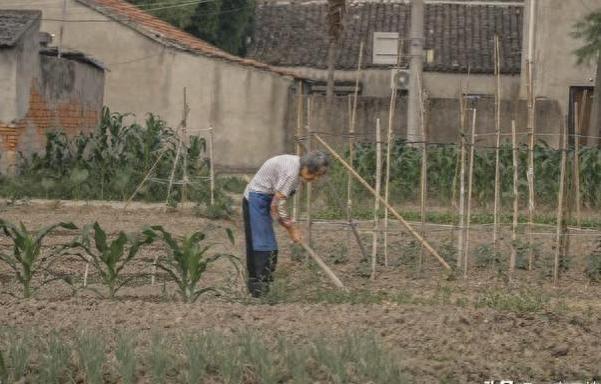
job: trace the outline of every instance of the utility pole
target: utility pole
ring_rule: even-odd
[[[412,0],[411,11],[410,46],[410,74],[408,107],[407,124],[407,142],[412,142],[423,141],[423,132],[421,132],[421,118],[420,107],[421,106],[419,85],[422,84],[424,33],[424,0]]]

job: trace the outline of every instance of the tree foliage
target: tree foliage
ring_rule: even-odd
[[[248,41],[253,32],[254,20],[255,0],[207,0],[196,2],[180,0],[127,0],[142,9],[179,28],[232,54],[244,56],[247,50]]]
[[[574,30],[572,34],[573,37],[584,41],[584,45],[577,49],[575,51],[579,64],[585,63],[589,63],[597,58],[598,53],[601,51],[601,9],[588,15],[582,20],[575,24]]]

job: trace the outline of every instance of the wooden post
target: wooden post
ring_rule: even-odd
[[[427,251],[437,259],[446,269],[450,269],[449,265],[427,241],[382,197],[378,196],[380,201],[390,212],[409,232],[413,236],[425,247]],[[314,138],[331,153],[331,155],[341,163],[351,174],[356,179],[373,195],[377,196],[376,191],[370,186],[368,182],[363,179],[334,149],[317,134],[314,134]]]
[[[460,140],[460,181],[459,212],[459,227],[458,246],[457,269],[461,268],[462,258],[464,254],[465,236],[465,173],[466,151],[465,116],[465,100],[462,92],[460,95],[460,132],[459,136]]]
[[[512,278],[515,268],[517,253],[516,247],[518,219],[519,211],[519,196],[518,185],[519,181],[518,176],[519,168],[518,159],[519,154],[518,151],[519,149],[517,143],[515,120],[512,120],[512,144],[513,176],[513,193],[514,197],[513,204],[512,236],[511,252],[509,266],[510,279]]]
[[[374,199],[374,228],[372,240],[372,265],[371,280],[375,280],[376,267],[377,261],[377,250],[379,226],[379,207],[380,203],[379,198],[381,190],[382,164],[381,130],[380,121],[379,117],[376,121],[376,172],[375,189],[376,195]]]
[[[498,243],[498,222],[500,198],[500,156],[501,134],[501,94],[500,59],[499,36],[495,34],[495,72],[496,82],[495,105],[495,125],[496,135],[495,158],[494,206],[493,211],[493,254],[496,255]]]
[[[575,129],[574,136],[574,168],[573,172],[574,176],[575,200],[576,210],[576,217],[577,227],[581,228],[581,206],[580,171],[580,166],[579,162],[580,158],[580,144],[581,126],[585,109],[579,110],[579,105],[577,101],[574,106],[575,116],[575,120],[574,125]],[[583,108],[586,102],[587,92],[585,89],[582,105]]]
[[[311,247],[312,243],[312,220],[311,216],[312,200],[312,183],[306,183],[306,213],[307,217],[306,230],[306,236],[307,242]],[[312,149],[312,138],[311,117],[313,104],[313,100],[312,96],[307,99],[307,117],[306,121],[307,143],[307,152],[310,152]]]
[[[59,32],[58,54],[57,55],[59,59],[62,57],[63,40],[64,32],[64,28],[67,10],[67,0],[63,0],[62,15]]]
[[[561,156],[560,175],[558,197],[556,232],[556,248],[553,273],[553,281],[554,285],[557,285],[559,277],[559,265],[562,248],[562,234],[563,212],[564,203],[565,183],[567,163],[567,124],[563,124],[562,134],[560,139],[561,145]]]
[[[468,185],[467,210],[467,216],[465,233],[465,245],[463,257],[463,266],[464,278],[467,278],[468,265],[468,261],[470,241],[471,212],[472,199],[474,166],[475,140],[476,124],[477,110],[473,108],[471,132],[470,147],[469,162]]]

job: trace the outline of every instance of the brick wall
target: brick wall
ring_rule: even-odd
[[[4,170],[8,171],[14,166],[17,152],[21,152],[28,155],[44,149],[46,132],[54,130],[63,130],[68,136],[72,137],[82,132],[92,132],[99,122],[99,111],[96,106],[90,107],[75,99],[61,103],[48,102],[33,83],[31,87],[28,112],[25,117],[15,123],[9,124],[0,122],[0,152],[2,156],[1,160]]]

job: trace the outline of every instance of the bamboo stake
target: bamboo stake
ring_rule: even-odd
[[[355,143],[354,136],[355,132],[356,116],[359,86],[362,67],[363,53],[363,41],[361,41],[359,49],[358,66],[357,66],[355,83],[352,106],[349,121],[349,136],[348,140],[349,150],[349,160],[350,164],[354,164],[354,149]],[[352,211],[353,206],[352,201],[352,195],[353,181],[351,175],[347,173],[347,220],[352,229],[354,230],[353,224]],[[348,251],[350,252],[352,244],[350,240],[350,236],[347,237]]]
[[[496,82],[495,105],[495,125],[496,135],[495,158],[494,206],[493,221],[493,255],[496,255],[498,243],[498,222],[500,198],[500,156],[501,134],[501,114],[500,63],[499,36],[495,34],[495,70]]]
[[[518,186],[518,151],[515,121],[512,119],[512,149],[513,157],[512,155],[513,163],[513,193],[514,197],[513,204],[512,235],[511,254],[510,257],[509,270],[510,278],[512,278],[515,268],[517,253],[516,247],[517,235],[519,199]]]
[[[297,96],[297,118],[296,135],[295,139],[296,143],[296,155],[300,157],[301,155],[301,147],[300,138],[302,133],[303,113],[303,82],[299,80],[299,84]],[[295,193],[293,200],[293,217],[295,221],[298,221],[299,201],[299,194]]]
[[[187,89],[184,87],[183,93],[184,107],[182,126],[182,130],[183,142],[184,149],[186,152],[188,147],[187,122],[187,118],[189,111],[189,107],[187,103]],[[182,187],[181,194],[182,192],[181,201],[183,207],[186,202],[187,198],[187,186],[189,182],[187,171],[187,157],[188,159],[187,152],[183,157],[183,172]]]
[[[532,61],[529,60],[527,73],[528,77],[528,123],[529,141],[528,164],[527,174],[528,188],[528,238],[529,244],[533,244],[533,238],[532,234],[533,230],[533,219],[535,206],[534,165],[535,124],[535,109],[534,86]],[[529,246],[528,263],[528,269],[532,271],[533,257],[533,247]]]
[[[556,249],[554,262],[553,279],[554,285],[557,285],[559,276],[559,264],[562,245],[562,234],[563,212],[564,202],[565,184],[565,180],[567,164],[567,124],[564,124],[562,131],[562,135],[560,139],[561,143],[561,158],[560,175],[558,197],[556,232]]]
[[[381,192],[382,164],[381,130],[379,117],[376,121],[376,173],[375,190],[376,194],[374,200],[374,230],[372,238],[372,266],[371,280],[375,280],[377,256],[378,233],[379,229],[379,205],[380,203],[378,198]]]
[[[469,160],[468,183],[467,212],[467,219],[465,231],[465,245],[463,257],[463,266],[464,278],[467,278],[468,264],[468,258],[470,242],[471,209],[472,201],[473,182],[474,164],[475,140],[477,110],[473,109],[471,130],[470,149]]]
[[[393,128],[396,103],[397,93],[396,87],[394,85],[391,90],[390,100],[389,104],[388,125],[386,141],[386,162],[384,194],[384,198],[387,203],[389,199],[390,168],[392,145]],[[387,268],[389,259],[388,256],[388,238],[389,216],[388,210],[384,210],[384,264]],[[400,68],[400,65],[403,48],[403,40],[399,38],[397,48],[397,53],[396,66],[392,71]]]
[[[146,182],[150,177],[150,176],[159,163],[160,161],[167,151],[167,147],[164,147],[159,154],[159,155],[143,179],[134,191],[124,206],[124,210],[126,210],[133,199],[137,194]]]
[[[420,132],[423,142],[421,146],[422,148],[422,152],[420,176],[420,214],[421,218],[420,235],[425,236],[426,211],[427,189],[427,145],[426,122],[426,111],[424,105],[424,98],[423,85],[419,76],[418,77],[418,83],[421,119],[420,120]],[[418,262],[418,271],[421,272],[423,265],[424,247],[422,246],[420,250]]]
[[[312,183],[306,183],[306,204],[307,226],[306,231],[307,243],[312,246],[312,221],[311,217],[312,201],[311,203],[312,195]],[[306,123],[307,139],[307,152],[311,152],[312,148],[311,119],[313,100],[311,96],[307,101],[307,119]]]
[[[378,196],[380,201],[390,212],[410,233],[413,236],[427,249],[429,253],[435,257],[446,269],[450,269],[449,265],[427,241],[382,197]],[[314,138],[330,152],[334,158],[338,160],[370,193],[377,196],[376,192],[339,154],[326,142],[318,135],[314,134]]]
[[[576,225],[579,229],[581,227],[580,204],[581,206],[580,197],[580,136],[581,122],[582,114],[578,108],[578,104],[577,101],[574,105],[574,186],[575,192],[574,197],[576,201]],[[586,101],[586,90],[584,96]]]
[[[463,94],[460,94],[460,169],[460,185],[459,208],[459,228],[458,245],[457,270],[461,267],[462,258],[464,253],[465,233],[465,164],[466,160],[465,129],[465,102]]]
[[[317,254],[307,243],[301,242],[300,244],[305,250],[309,255],[318,265],[326,274],[334,284],[339,288],[345,289],[344,285],[340,280],[334,273]]]
[[[210,204],[214,206],[215,200],[215,167],[214,144],[214,129],[211,124],[209,131],[209,156],[210,156],[209,160],[210,164]]]

